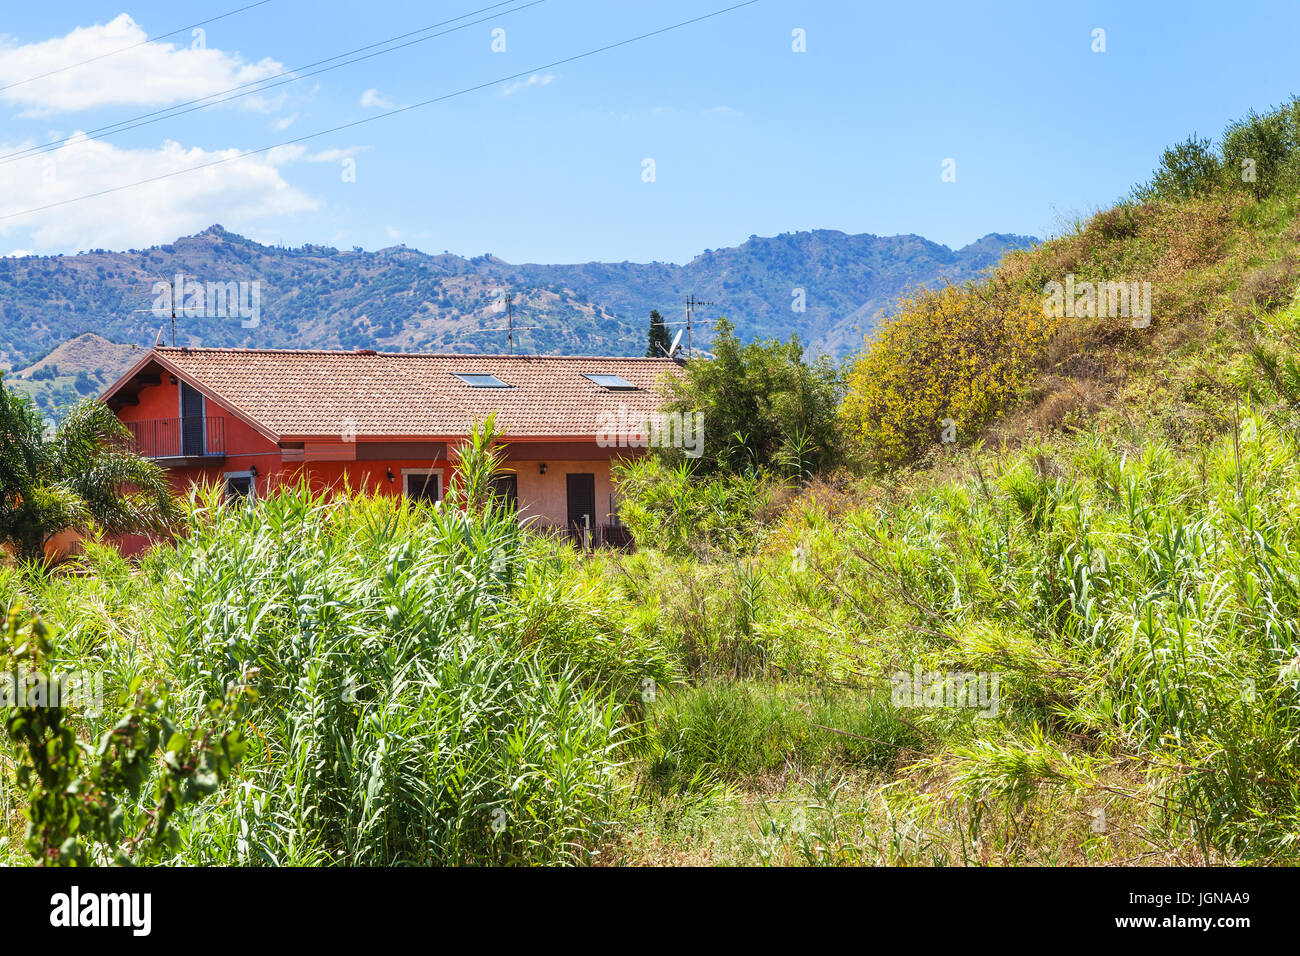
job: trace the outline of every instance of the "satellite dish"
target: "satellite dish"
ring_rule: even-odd
[[[672,358],[676,351],[678,350],[684,330],[683,329],[679,329],[673,339],[667,353],[667,358]]]

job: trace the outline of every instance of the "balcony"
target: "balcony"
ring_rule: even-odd
[[[224,418],[199,416],[124,422],[131,433],[133,450],[140,456],[156,460],[162,465],[181,466],[214,464],[225,458]]]

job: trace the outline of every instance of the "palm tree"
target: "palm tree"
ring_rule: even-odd
[[[46,542],[62,531],[88,532],[96,528],[112,534],[163,530],[178,517],[178,510],[162,468],[129,451],[130,433],[106,405],[94,398],[80,402],[56,430],[47,430],[33,401],[6,388],[0,374],[0,543],[10,545],[20,560],[44,563]]]

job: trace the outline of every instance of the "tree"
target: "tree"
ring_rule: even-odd
[[[687,363],[685,381],[670,384],[671,393],[667,411],[702,412],[705,438],[697,467],[703,471],[769,468],[797,478],[835,466],[840,460],[837,409],[841,394],[838,371],[824,355],[810,364],[804,361],[803,348],[797,335],[785,342],[774,339],[756,341],[742,346],[728,320],[720,319],[711,346],[713,359],[693,358]],[[668,448],[666,457],[681,458],[683,452]]]
[[[671,345],[671,341],[667,327],[663,322],[661,315],[657,310],[652,310],[649,317],[648,347],[646,353],[646,357],[663,357]]]
[[[1208,194],[1217,187],[1222,177],[1221,163],[1208,139],[1200,139],[1193,135],[1185,141],[1165,150],[1159,166],[1151,182],[1135,190],[1135,196],[1140,201],[1155,199],[1183,199]]]
[[[163,469],[129,451],[130,433],[107,406],[94,398],[80,402],[56,430],[48,432],[33,401],[6,388],[0,374],[0,541],[12,546],[19,559],[44,563],[46,542],[62,531],[87,532],[96,528],[111,534],[162,530],[176,520],[179,514]]]
[[[1252,110],[1244,119],[1231,123],[1225,131],[1222,148],[1224,171],[1231,186],[1249,191],[1256,200],[1271,194],[1279,187],[1287,171],[1289,152],[1295,139],[1290,110],[1280,109],[1261,116]]]

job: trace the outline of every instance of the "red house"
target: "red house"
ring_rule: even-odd
[[[662,404],[664,377],[681,375],[679,363],[666,359],[553,356],[466,356],[355,351],[272,350],[155,347],[101,396],[132,432],[137,452],[167,468],[179,492],[198,482],[220,483],[229,495],[263,495],[281,483],[307,478],[315,488],[337,488],[346,480],[351,488],[432,500],[442,499],[454,468],[453,449],[466,438],[473,423],[493,412],[507,444],[507,473],[499,479],[500,494],[516,501],[519,514],[540,525],[570,530],[590,528],[596,540],[619,538],[611,460],[643,452],[643,424]],[[144,542],[126,542],[127,550],[137,550]]]

